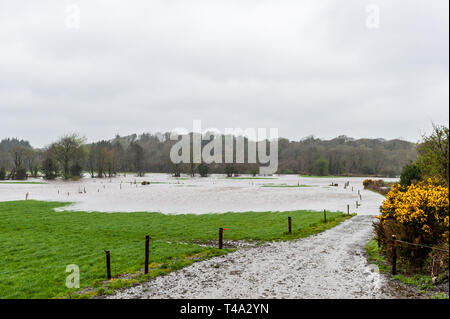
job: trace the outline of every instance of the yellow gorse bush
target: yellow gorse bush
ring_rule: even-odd
[[[411,185],[407,187],[403,187],[399,184],[393,186],[382,206],[381,213],[378,217],[382,223],[392,219],[413,230],[416,236],[427,237],[431,239],[448,241],[449,237],[449,192],[448,188],[436,184],[434,180],[428,179],[429,180]]]

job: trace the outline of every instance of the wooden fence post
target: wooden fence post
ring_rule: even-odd
[[[292,232],[292,226],[291,228],[292,220],[290,215],[288,218],[288,231],[290,235]]]
[[[111,275],[110,258],[110,252],[109,250],[105,250],[106,255],[106,259],[107,275],[107,279],[109,280],[111,279]]]
[[[324,223],[328,222],[327,221],[326,216],[326,211],[324,208]]]
[[[349,215],[349,204],[347,204],[347,215]]]
[[[392,275],[396,275],[396,265],[397,259],[396,242],[396,235],[392,235],[392,240],[391,238],[392,246]]]
[[[150,236],[148,235],[146,235],[145,240],[145,268],[144,273],[147,274],[148,274],[149,262],[149,244]]]
[[[223,248],[223,228],[219,228],[219,239],[218,248],[221,249]]]

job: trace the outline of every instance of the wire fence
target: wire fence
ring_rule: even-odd
[[[141,254],[146,247],[143,241],[136,242],[128,245],[122,245],[118,248],[98,249],[88,254],[79,255],[67,252],[67,250],[50,250],[47,255],[57,256],[66,260],[71,260],[71,262],[65,263],[61,263],[57,265],[47,266],[42,266],[42,263],[30,264],[25,268],[4,271],[0,271],[0,276],[14,274],[21,275],[30,271],[31,269],[41,271],[39,270],[59,269],[68,265],[66,264],[71,264],[88,259],[92,262],[98,263],[105,261],[105,252],[109,251],[111,256],[114,257],[120,256],[122,259],[131,256],[138,258],[139,254],[137,250],[142,249]],[[113,264],[113,268],[118,272],[123,269],[137,263],[133,260],[126,263],[120,262],[120,264]],[[170,245],[198,245],[195,243],[177,242],[173,242],[165,240],[152,240],[153,243],[166,243]],[[206,231],[207,235],[219,233],[216,231]],[[6,263],[13,262],[13,260],[3,259],[2,262]],[[145,255],[142,253],[142,260],[144,260]],[[142,267],[144,267],[143,263]]]
[[[23,267],[20,267],[20,261],[15,258],[3,259],[2,263],[17,264],[21,269],[17,268],[10,270],[0,271],[0,278],[9,275],[12,277],[23,276],[30,272],[56,272],[65,271],[67,266],[72,264],[83,263],[82,267],[89,267],[97,273],[101,264],[106,267],[105,276],[108,280],[115,276],[122,274],[132,266],[137,270],[144,268],[144,274],[148,270],[149,260],[148,256],[149,252],[148,244],[143,241],[133,240],[133,243],[115,248],[103,243],[98,245],[104,249],[98,249],[92,250],[82,255],[78,255],[75,250],[71,250],[69,246],[66,250],[54,249],[46,250],[45,259],[37,259]],[[204,231],[202,235],[206,235],[209,248],[214,246],[223,249],[223,236],[225,228],[214,229]],[[173,242],[166,240],[152,240],[153,243],[160,243],[182,245],[190,244],[193,245],[199,245],[195,242]],[[325,223],[333,221],[336,217],[328,215],[329,211],[323,209],[323,214],[320,218]],[[287,233],[292,234],[293,219],[289,215],[287,226]],[[211,239],[218,235],[217,246],[211,244]],[[347,215],[350,215],[349,206],[347,204]],[[86,259],[89,263],[85,263]]]
[[[406,241],[396,239],[396,235],[392,235],[391,241],[392,253],[392,266],[391,271],[392,275],[396,275],[397,271],[397,247],[398,247],[397,243],[398,243],[411,246],[443,252],[449,254],[449,250],[443,249],[438,247],[434,247],[426,245],[415,243],[408,242]]]
[[[436,247],[429,246],[421,244],[412,243],[396,239],[395,242],[398,243],[408,244],[409,245],[421,247],[444,252],[449,253],[449,250],[444,249]]]

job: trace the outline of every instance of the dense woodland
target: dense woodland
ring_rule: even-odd
[[[65,178],[80,178],[83,171],[93,177],[109,177],[121,172],[133,172],[139,175],[149,172],[164,172],[178,175],[182,173],[206,175],[212,173],[223,173],[229,176],[240,174],[257,174],[259,165],[253,164],[183,164],[175,165],[169,160],[170,149],[177,142],[169,139],[170,133],[158,134],[145,133],[139,136],[135,134],[125,137],[117,136],[110,140],[105,140],[87,144],[84,138],[76,134],[64,136],[52,144],[42,149],[33,148],[28,141],[11,138],[3,139],[0,143],[0,179],[24,179],[30,176],[34,177],[41,176],[51,179],[61,176]],[[354,139],[342,136],[329,140],[322,140],[311,136],[298,141],[293,141],[283,138],[278,139],[279,164],[278,173],[291,174],[322,175],[398,176],[405,165],[417,159],[416,144],[402,140],[366,139]],[[202,141],[203,146],[210,141]],[[249,142],[245,140],[246,148]]]

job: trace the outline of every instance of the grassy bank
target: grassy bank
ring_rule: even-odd
[[[441,292],[436,292],[432,283],[431,276],[422,274],[416,274],[412,276],[407,276],[403,274],[399,274],[392,276],[392,278],[401,282],[405,284],[413,286],[421,292],[421,293],[429,295],[430,298],[437,299],[447,299],[449,298],[448,294]],[[381,252],[376,240],[373,239],[367,243],[366,247],[366,251],[369,263],[374,264],[378,266],[380,272],[385,273],[389,273],[391,267],[385,259],[385,257]]]
[[[376,180],[367,179],[363,181],[364,189],[386,196],[394,184],[398,184],[395,182],[384,182],[386,181],[380,179]]]
[[[222,214],[190,215],[166,215],[158,213],[115,213],[55,212],[54,208],[61,207],[69,203],[33,201],[14,201],[12,202],[0,202],[0,285],[0,298],[49,298],[66,294],[71,291],[65,287],[67,265],[76,263],[80,268],[80,288],[99,286],[100,281],[105,279],[105,250],[111,250],[111,263],[113,276],[125,273],[136,273],[142,269],[144,261],[144,238],[147,233],[151,236],[150,251],[151,273],[145,278],[138,276],[124,283],[121,279],[110,282],[109,288],[122,286],[178,269],[195,261],[229,252],[211,247],[200,246],[201,243],[216,243],[219,226],[227,229],[224,233],[224,240],[242,240],[257,241],[286,240],[308,236],[333,227],[349,217],[337,212],[327,214],[327,224],[323,223],[323,214],[311,211],[226,213]],[[293,226],[293,234],[287,234],[287,216],[292,216]]]

